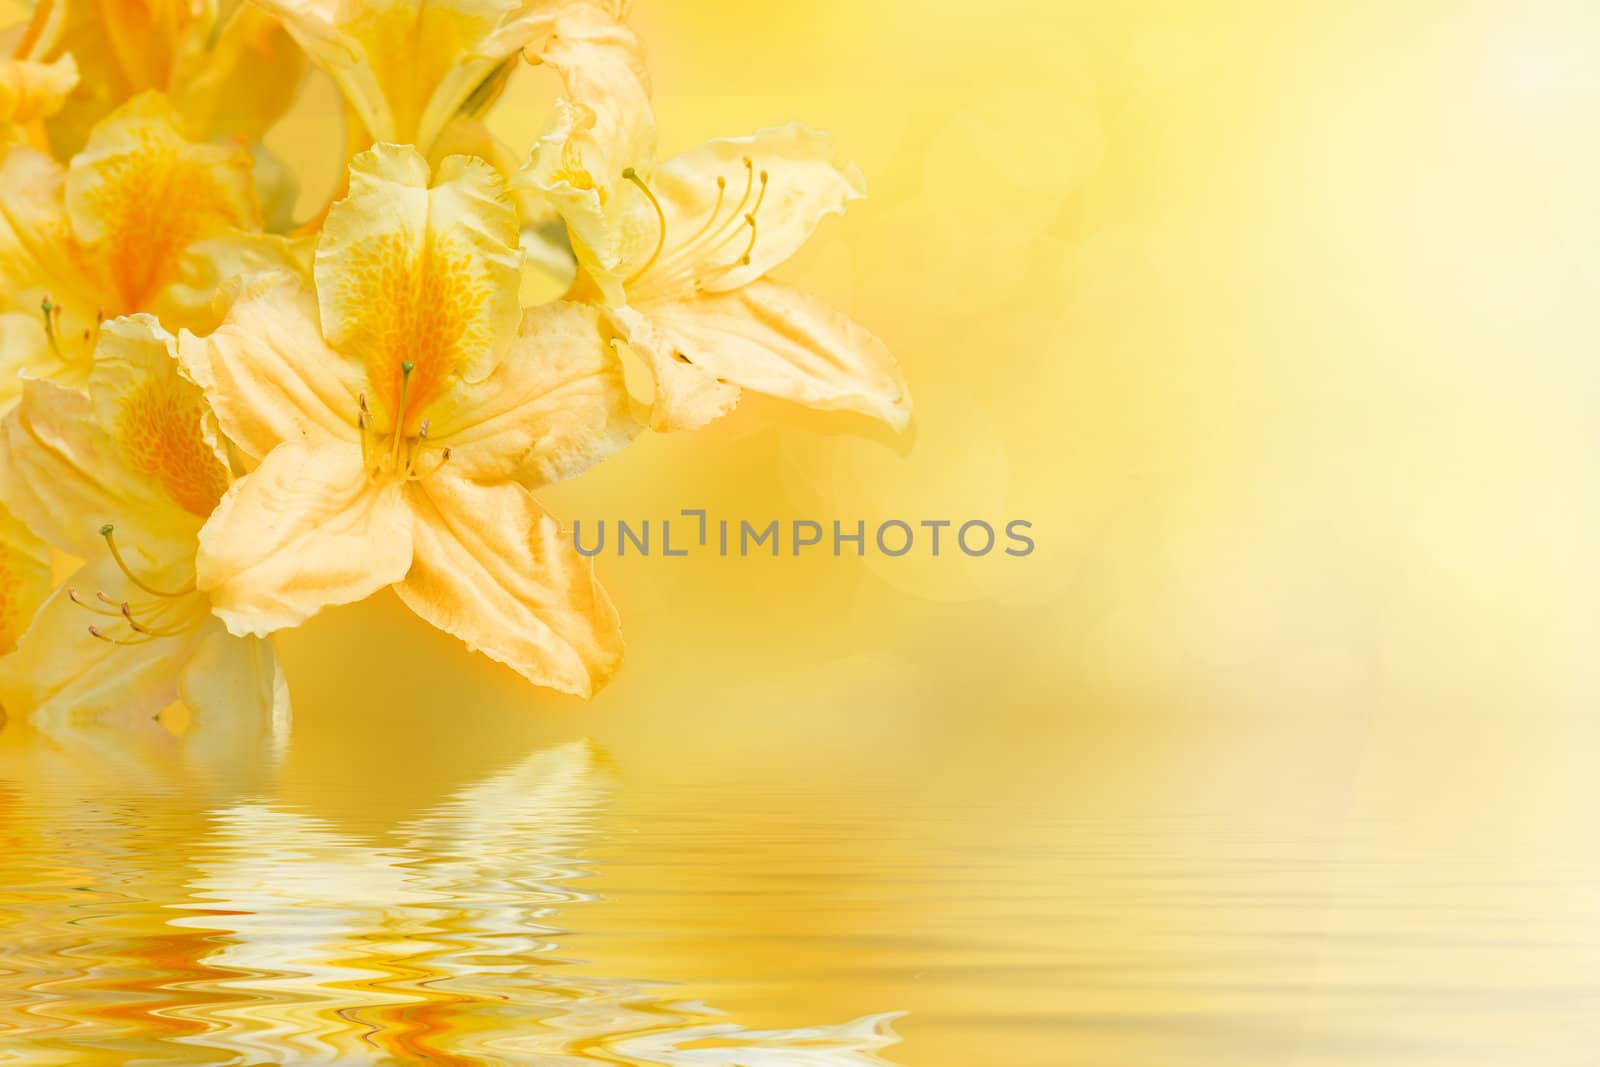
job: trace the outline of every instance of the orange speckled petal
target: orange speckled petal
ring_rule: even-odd
[[[72,160],[66,183],[66,208],[77,240],[102,266],[108,291],[106,317],[149,309],[155,295],[178,276],[183,253],[194,243],[239,229],[260,230],[261,220],[255,194],[252,156],[241,146],[198,144],[183,138],[177,115],[164,97],[146,93],[114,112],[96,127],[83,151]]]
[[[456,380],[480,381],[490,373],[518,331],[520,269],[517,219],[499,175],[483,161],[461,156],[446,158],[431,179],[427,162],[412,148],[383,145],[357,156],[350,169],[350,194],[330,210],[314,265],[324,336],[337,351],[364,364],[379,428],[392,427],[404,392],[406,433],[415,434],[432,403],[447,393]],[[402,389],[404,363],[415,368]]]

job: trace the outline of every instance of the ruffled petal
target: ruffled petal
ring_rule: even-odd
[[[607,316],[630,347],[650,369],[655,384],[650,417],[651,428],[662,432],[698,429],[735,409],[740,395],[740,389],[693,362],[683,352],[687,342],[646,315],[630,307],[608,309]]]
[[[405,435],[415,436],[430,407],[459,380],[479,381],[491,371],[517,332],[520,267],[517,219],[500,177],[483,161],[459,156],[446,159],[431,178],[426,161],[411,147],[383,145],[357,156],[350,168],[350,194],[330,210],[314,263],[323,334],[337,351],[364,364],[377,428],[385,432],[394,426],[403,396]],[[413,367],[408,380],[402,367]]]
[[[596,309],[568,303],[554,303],[532,309],[525,315],[518,340],[489,377],[477,385],[461,385],[442,401],[433,414],[432,440],[453,450],[448,469],[454,475],[487,481],[515,478],[532,488],[576,475],[630,443],[640,428],[631,415],[621,362],[602,329]]]
[[[608,280],[633,250],[651,246],[656,235],[653,209],[638,196],[621,196],[628,167],[647,172],[654,159],[657,137],[643,47],[637,35],[626,25],[615,5],[602,5],[584,0],[559,0],[549,5],[547,19],[524,53],[531,62],[551,67],[562,80],[562,90],[550,122],[534,148],[522,180],[543,195],[565,219],[580,260],[597,279]]]
[[[811,295],[762,280],[734,292],[650,307],[646,314],[653,328],[652,367],[682,376],[692,369],[710,378],[814,408],[858,412],[881,420],[897,430],[906,427],[912,414],[909,390],[895,361],[879,338]],[[663,366],[659,344],[664,340],[671,357]]]
[[[259,468],[235,484],[201,533],[197,567],[199,588],[210,596],[214,610],[233,634],[261,636],[300,624],[325,607],[359,601],[404,577],[412,560],[411,517],[401,484],[370,484],[355,445],[313,451],[298,443],[286,443],[268,455]]]
[[[322,446],[342,442],[354,448],[358,440],[358,400],[364,379],[359,364],[334,352],[321,337],[314,294],[295,278],[280,274],[260,279],[245,289],[233,302],[221,326],[204,338],[185,332],[179,339],[179,356],[186,371],[204,389],[227,436],[254,466],[283,441]]]
[[[528,491],[511,483],[488,487],[455,478],[436,477],[411,488],[416,514],[416,557],[410,574],[395,590],[421,618],[462,639],[471,648],[509,666],[533,683],[588,698],[599,690],[616,670],[623,651],[616,610],[594,576],[591,563],[581,557],[553,519],[543,513]]]

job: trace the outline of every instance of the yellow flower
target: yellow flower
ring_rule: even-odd
[[[716,140],[655,167],[655,134],[639,44],[622,23],[591,10],[571,15],[563,31],[530,47],[530,58],[554,67],[564,80],[564,96],[519,181],[543,193],[565,220],[580,269],[570,297],[601,303],[612,326],[646,362],[656,378],[654,425],[659,429],[696,428],[730,410],[743,387],[817,408],[857,411],[902,429],[910,419],[910,396],[895,361],[878,338],[808,294],[766,280],[766,274],[795,254],[823,220],[865,194],[856,168],[837,165],[828,137],[796,125],[762,131],[751,137]]]
[[[517,220],[499,176],[482,160],[450,156],[434,175],[414,148],[383,145],[355,157],[348,196],[331,209],[315,258],[315,294],[293,279],[260,280],[236,300],[225,323],[208,338],[182,337],[183,364],[206,390],[228,435],[254,470],[232,488],[201,535],[199,582],[234,633],[261,634],[296,625],[326,606],[357,601],[389,585],[420,616],[540,684],[588,696],[614,671],[622,650],[613,607],[584,561],[527,489],[576,473],[627,442],[632,432],[621,369],[592,309],[560,303],[522,314],[518,306]]]
[[[100,322],[135,312],[155,313],[167,328],[208,328],[217,321],[211,306],[215,278],[252,268],[289,262],[284,241],[260,235],[261,221],[252,181],[250,155],[240,147],[194,143],[181,136],[172,106],[160,95],[147,93],[100,122],[84,149],[65,167],[28,146],[13,147],[0,162],[0,413],[14,403],[20,387],[18,371],[80,388],[87,378]]]
[[[267,722],[287,715],[287,695],[269,643],[232,637],[211,614],[207,598],[194,587],[194,562],[199,531],[230,482],[216,428],[198,388],[181,375],[173,351],[174,340],[151,316],[139,315],[105,324],[86,394],[29,379],[20,404],[4,422],[0,462],[0,497],[28,527],[64,552],[88,561],[41,607],[13,655],[0,661],[0,704],[47,719],[114,712],[134,717],[153,715],[180,697],[198,716],[214,713]]]
[[[48,118],[49,145],[63,158],[78,152],[93,127],[108,114],[142,92],[155,91],[170,95],[183,119],[185,133],[203,141],[235,136],[254,142],[289,108],[305,70],[304,56],[274,19],[251,3],[186,0],[39,0],[32,21],[22,29],[13,49],[14,62],[53,68],[51,93],[40,101],[50,105],[34,118]],[[52,99],[66,71],[75,68],[77,86],[70,96]]]

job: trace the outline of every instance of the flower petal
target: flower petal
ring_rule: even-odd
[[[743,287],[793,256],[828,215],[842,213],[849,202],[865,197],[864,182],[856,167],[837,165],[832,140],[825,134],[792,123],[747,137],[715,140],[662,164],[652,176],[651,187],[666,218],[666,241],[661,256],[644,269],[644,254],[634,251],[632,269],[645,271],[627,290],[632,304],[679,298],[697,291],[724,292]]]
[[[323,333],[335,350],[364,364],[379,429],[392,427],[403,395],[407,435],[415,434],[429,407],[459,379],[478,382],[490,372],[517,331],[520,275],[517,219],[500,177],[483,161],[459,156],[446,159],[431,180],[427,164],[413,148],[383,145],[357,156],[350,167],[350,194],[330,209],[314,265]],[[403,389],[402,364],[415,368]]]
[[[105,550],[99,530],[106,523],[115,523],[122,543],[138,546],[163,566],[172,564],[171,556],[188,554],[201,520],[174,506],[158,478],[139,475],[128,466],[118,442],[96,423],[94,406],[88,396],[37,380],[26,381],[22,401],[2,425],[4,447],[0,447],[0,497],[35,533],[62,550],[85,559]]]
[[[242,146],[193,143],[179,132],[179,118],[168,101],[155,93],[135,98],[97,125],[83,151],[72,159],[66,183],[66,205],[78,242],[102,264],[112,305],[101,307],[106,317],[150,309],[151,298],[178,276],[182,256],[193,243],[238,229],[260,230],[261,220],[255,196],[252,157]]]
[[[908,388],[895,361],[879,338],[811,295],[763,280],[735,292],[651,307],[647,313],[657,337],[667,339],[673,359],[667,368],[688,364],[708,377],[815,408],[852,411],[878,418],[898,430],[909,423],[911,406]],[[652,363],[660,373],[659,348]]]
[[[655,319],[631,307],[607,309],[608,318],[616,327],[621,336],[650,369],[654,382],[654,395],[651,408],[651,428],[663,432],[698,429],[733,410],[739,401],[740,389],[691,361],[682,351],[692,344],[666,329]]]
[[[441,129],[497,67],[523,47],[533,30],[530,9],[540,5],[510,0],[340,0],[256,0],[277,16],[311,57],[334,78],[374,142],[415,144],[425,153]]]
[[[91,718],[113,714],[132,720],[152,717],[177,698],[177,674],[194,641],[191,633],[130,643],[115,643],[92,636],[88,627],[99,624],[108,634],[115,629],[119,640],[134,640],[131,630],[74,602],[71,594],[92,602],[93,590],[103,591],[112,601],[135,600],[143,594],[132,587],[113,560],[102,554],[72,575],[41,608],[13,654],[0,660],[0,701],[9,713],[50,718]],[[193,610],[179,604],[177,611]],[[204,617],[194,614],[197,623]]]
[[[585,0],[556,0],[543,27],[524,52],[530,62],[549,66],[562,79],[563,91],[545,131],[535,146],[523,178],[564,216],[580,259],[596,278],[604,278],[620,266],[630,248],[653,244],[656,232],[655,213],[640,196],[618,197],[626,168],[648,170],[656,151],[656,129],[642,44],[616,10]]]
[[[69,54],[49,62],[40,62],[23,59],[0,59],[0,122],[26,124],[56,113],[79,80],[77,65]]]
[[[173,339],[151,315],[139,315],[112,320],[102,329],[89,386],[97,427],[110,435],[122,467],[159,485],[171,503],[201,521],[210,515],[229,486],[230,475],[215,421],[199,387],[180,373]],[[102,478],[114,476],[111,469],[102,472]]]
[[[602,330],[597,309],[559,302],[530,310],[525,316],[518,340],[491,375],[480,384],[459,386],[434,410],[431,439],[452,449],[450,471],[458,476],[487,481],[515,478],[532,488],[574,476],[627,445],[640,429],[631,414],[621,361]]]
[[[343,441],[354,447],[358,439],[358,399],[363,378],[358,364],[335,353],[322,339],[314,294],[297,279],[277,274],[252,283],[235,300],[221,326],[205,338],[184,332],[179,339],[179,356],[186,371],[205,391],[225,432],[253,466],[282,442],[300,442],[316,447]]]
[[[12,652],[37,611],[51,591],[53,571],[51,550],[4,508],[0,506],[0,658]]]
[[[616,610],[594,577],[591,563],[580,556],[554,520],[541,510],[528,491],[512,483],[489,487],[441,475],[411,488],[416,517],[416,558],[410,574],[395,591],[424,620],[461,638],[469,647],[509,666],[534,683],[588,698],[605,684],[620,662],[622,646]]]
[[[199,588],[211,597],[213,609],[235,635],[263,635],[302,623],[326,606],[357,602],[404,577],[412,559],[411,520],[401,485],[371,485],[355,445],[314,451],[291,441],[270,452],[259,468],[235,484],[201,533],[197,570]]]
[[[306,57],[279,21],[254,3],[241,3],[217,30],[207,49],[185,54],[170,82],[175,105],[191,129],[197,130],[208,140],[234,138],[256,142],[290,109],[307,69]]]

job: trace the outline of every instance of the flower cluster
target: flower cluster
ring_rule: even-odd
[[[30,23],[12,32],[0,75],[0,703],[14,714],[154,713],[180,699],[196,713],[282,712],[288,701],[270,635],[389,587],[418,615],[539,685],[587,697],[615,672],[622,649],[616,612],[586,560],[534,493],[621,450],[643,430],[694,430],[732,409],[743,389],[905,425],[910,402],[894,361],[876,337],[817,300],[766,277],[863,189],[824,135],[793,125],[716,141],[660,162],[644,52],[618,0],[43,0]],[[298,220],[295,174],[263,144],[314,67],[331,77],[345,101],[344,176],[327,205]],[[483,120],[521,66],[550,71],[559,98],[534,145],[499,144]],[[525,305],[523,277],[536,264],[563,266],[570,283],[559,301]],[[635,359],[649,383],[629,394],[623,359]]]

